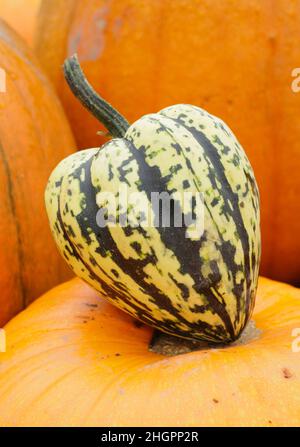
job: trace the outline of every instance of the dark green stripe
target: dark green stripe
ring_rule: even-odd
[[[238,194],[234,193],[228,180],[225,173],[225,169],[218,150],[211,142],[204,133],[193,127],[187,126],[182,119],[178,118],[177,119],[169,118],[171,119],[185,128],[194,138],[203,149],[205,157],[211,164],[213,168],[210,173],[211,184],[218,188],[214,177],[218,177],[223,189],[219,191],[223,198],[225,205],[224,212],[231,216],[235,223],[235,226],[241,242],[244,254],[246,286],[246,293],[245,310],[247,317],[249,314],[249,307],[251,302],[251,298],[250,294],[251,290],[251,278],[250,259],[249,255],[250,251],[248,234],[244,225],[239,206],[239,199]],[[252,183],[255,183],[251,177],[252,192],[255,193]],[[228,204],[230,202],[233,207],[233,212]],[[247,179],[249,182],[249,175]]]
[[[210,289],[215,284],[214,280],[210,281],[201,274],[201,260],[199,256],[199,251],[204,238],[196,241],[186,238],[186,228],[184,224],[182,227],[158,227],[157,229],[166,248],[173,252],[179,263],[181,273],[190,275],[194,281],[194,288],[197,293],[202,294],[207,298],[212,309],[221,319],[231,339],[235,338],[234,329],[229,315],[225,307],[219,302]],[[138,164],[139,170],[139,177],[141,184],[141,190],[145,191],[150,202],[152,192],[166,192],[171,193],[168,189],[168,180],[162,177],[159,167],[155,166],[149,166],[146,160],[146,149],[143,145],[138,150],[131,141],[125,141]],[[184,222],[184,215],[182,215],[182,222]]]

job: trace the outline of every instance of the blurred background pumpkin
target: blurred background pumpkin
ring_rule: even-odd
[[[35,302],[6,326],[7,352],[0,354],[0,426],[229,426],[300,426],[299,400],[300,390],[300,355],[292,351],[292,341],[297,346],[296,340],[292,336],[292,330],[299,325],[300,291],[290,286],[260,278],[254,317],[256,328],[247,338],[227,347],[214,349],[203,346],[201,350],[171,357],[149,352],[148,347],[153,332],[150,328],[139,324],[126,314],[110,304],[96,292],[80,280],[75,279],[54,289]]]
[[[2,87],[7,91],[0,93],[0,264],[0,326],[34,299],[54,285],[69,277],[71,273],[57,251],[49,227],[44,204],[44,190],[50,172],[62,158],[72,153],[75,148],[75,143],[68,123],[60,103],[48,80],[41,70],[36,60],[19,36],[1,20],[0,23],[0,60]]]
[[[261,193],[263,250],[261,272],[266,275],[300,285],[300,202],[299,198],[300,186],[300,131],[299,118],[300,96],[291,90],[291,71],[300,64],[300,14],[299,1],[239,0],[161,0],[157,1],[139,0],[42,0],[35,48],[62,101],[74,131],[79,147],[99,146],[103,140],[96,133],[99,129],[99,123],[85,111],[72,95],[63,77],[61,67],[65,57],[77,52],[88,79],[124,116],[132,122],[145,113],[154,112],[168,105],[185,102],[197,105],[222,118],[229,124],[245,148],[255,171]]]
[[[40,6],[41,0],[0,0],[0,17],[6,21],[9,25],[17,31],[30,46],[32,46],[34,37],[36,23],[38,12]]]

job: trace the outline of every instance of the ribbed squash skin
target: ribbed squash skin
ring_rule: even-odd
[[[167,108],[156,114],[144,116],[129,128],[123,139],[113,139],[100,149],[90,149],[68,157],[52,173],[46,191],[46,203],[52,231],[63,256],[77,275],[85,280],[125,311],[145,322],[166,332],[185,337],[223,342],[236,339],[250,317],[254,304],[260,256],[259,198],[253,171],[243,150],[230,130],[222,121],[199,108],[188,105],[178,105]],[[204,232],[199,241],[186,237],[186,227],[135,227],[131,225],[99,228],[96,221],[97,210],[105,205],[99,193],[106,191],[114,193],[116,200],[121,185],[126,185],[130,193],[141,192],[149,206],[152,192],[195,191],[203,193],[204,203]],[[184,209],[186,215],[192,209]]]

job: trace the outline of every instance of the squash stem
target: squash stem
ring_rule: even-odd
[[[183,354],[195,351],[206,351],[217,348],[225,349],[229,347],[244,345],[256,339],[259,339],[262,331],[255,327],[255,322],[251,320],[247,325],[239,338],[233,342],[229,343],[216,343],[205,341],[188,339],[182,338],[164,333],[156,329],[154,330],[148,347],[150,351],[161,355],[172,356]]]
[[[155,328],[148,346],[150,352],[152,352],[163,355],[168,356],[173,356],[199,350],[208,350],[211,346],[215,346],[205,341],[191,340],[178,337],[168,334],[162,332]]]
[[[65,60],[63,68],[66,81],[74,94],[79,100],[83,106],[87,109],[104,125],[112,136],[118,138],[118,137],[123,138],[129,126],[129,124],[125,118],[115,109],[96,92],[87,80],[80,65],[77,55],[75,54],[66,60]]]

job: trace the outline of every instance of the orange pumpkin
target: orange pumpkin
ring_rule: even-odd
[[[0,327],[13,315],[46,290],[70,276],[69,272],[54,245],[44,209],[44,189],[50,172],[62,158],[71,153],[75,145],[70,129],[60,104],[48,81],[37,64],[31,53],[21,40],[4,22],[0,21],[0,52],[1,84],[2,90],[6,84],[6,92],[0,93],[0,258]]]
[[[299,148],[300,132],[299,119],[300,95],[292,92],[292,69],[299,66],[300,50],[298,43],[300,12],[298,0],[279,0],[271,6],[269,2],[242,0],[221,1],[209,0],[164,0],[151,2],[147,0],[111,0],[59,0],[43,2],[38,26],[37,49],[40,59],[60,94],[80,147],[100,146],[100,137],[96,134],[100,124],[76,102],[63,79],[61,68],[64,58],[77,52],[85,73],[91,84],[131,122],[145,114],[154,112],[172,104],[181,103],[195,104],[222,118],[230,126],[245,148],[255,171],[261,193],[263,250],[262,257],[262,273],[267,276],[300,284],[300,202],[298,196],[300,189],[300,152]]]
[[[7,352],[0,354],[0,426],[207,426],[300,426],[300,352],[296,353],[300,344],[291,332],[300,325],[300,290],[284,284],[260,278],[254,318],[256,328],[235,344],[223,348],[203,346],[201,350],[169,357],[149,351],[148,346],[153,333],[149,327],[141,326],[129,316],[111,305],[81,280],[75,279],[54,289],[35,302],[6,326]]]
[[[41,1],[42,0],[0,0],[0,18],[3,19],[19,33],[29,45],[33,44],[36,22],[38,11]]]

